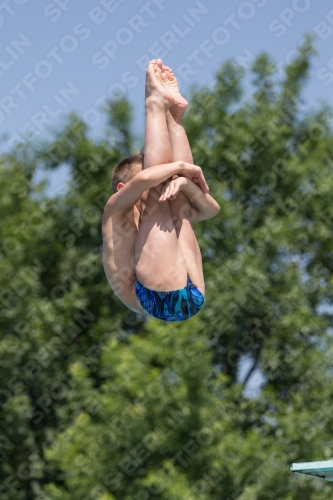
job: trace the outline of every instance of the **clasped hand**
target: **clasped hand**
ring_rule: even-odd
[[[169,200],[174,200],[181,189],[184,185],[187,185],[188,181],[186,177],[179,177],[175,174],[172,178],[172,180],[166,183],[162,191],[159,201],[163,202]]]
[[[179,176],[175,174],[170,181],[166,183],[162,191],[159,201],[164,202],[162,201],[172,200],[176,199],[177,195],[181,189],[189,183],[189,180],[195,183],[199,187],[200,187],[205,194],[209,193],[209,188],[206,182],[202,172],[201,168],[190,164],[185,164],[187,168],[186,172],[189,176]],[[185,170],[185,168],[182,169]]]

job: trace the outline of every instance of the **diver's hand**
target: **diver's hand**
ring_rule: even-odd
[[[173,176],[172,180],[165,184],[165,185],[160,196],[159,201],[163,202],[168,200],[172,200],[176,199],[178,193],[179,193],[183,186],[188,184],[186,177],[180,177],[174,178],[177,176]]]
[[[206,182],[201,168],[200,167],[189,163],[183,162],[182,163],[180,173],[182,175],[189,178],[191,180],[199,186],[205,194],[208,194],[209,190],[209,188]]]

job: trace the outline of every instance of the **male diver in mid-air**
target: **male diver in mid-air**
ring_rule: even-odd
[[[102,228],[103,234],[103,263],[108,282],[122,302],[131,310],[167,321],[183,321],[195,315],[203,307],[205,290],[201,253],[192,227],[193,223],[214,217],[220,210],[218,203],[208,194],[209,190],[200,167],[194,165],[190,147],[182,122],[188,103],[180,94],[177,81],[171,69],[163,64],[161,60],[151,60],[146,70],[146,125],[144,154],[140,152],[122,160],[115,166],[112,175],[112,185],[114,192],[105,206]]]

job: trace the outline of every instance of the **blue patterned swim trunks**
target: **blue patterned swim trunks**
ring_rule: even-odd
[[[151,290],[145,287],[137,280],[135,289],[137,298],[143,308],[152,316],[165,321],[183,321],[190,318],[199,312],[204,303],[204,297],[188,276],[187,285],[183,288],[175,291],[163,292]]]

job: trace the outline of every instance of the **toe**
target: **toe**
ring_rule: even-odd
[[[150,61],[149,62],[146,69],[147,73],[150,69],[153,69],[155,65],[156,61],[154,59]]]

